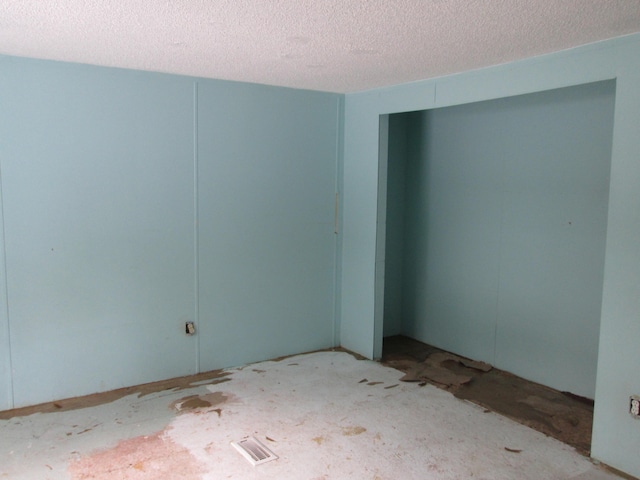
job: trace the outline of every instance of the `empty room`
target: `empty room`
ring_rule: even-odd
[[[394,479],[593,479],[640,478],[640,247],[640,1],[405,1],[390,2],[286,1],[42,2],[30,0],[0,5],[0,479]]]

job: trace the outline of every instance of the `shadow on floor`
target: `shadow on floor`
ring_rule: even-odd
[[[430,383],[451,392],[458,398],[470,401],[501,414],[572,446],[581,453],[589,455],[591,443],[591,435],[593,416],[593,401],[528,381],[480,362],[476,362],[457,356],[404,336],[393,336],[384,339],[382,363],[405,373],[404,381],[419,382],[423,384]]]

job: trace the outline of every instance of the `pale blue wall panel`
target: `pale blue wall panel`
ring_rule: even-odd
[[[177,77],[9,58],[2,58],[2,89],[3,95],[2,131],[5,141],[2,164],[8,282],[8,294],[16,406],[84,394],[191,373],[195,370],[194,341],[184,335],[184,321],[194,317],[193,104],[192,81]]]
[[[410,129],[410,153],[407,159],[407,187],[405,237],[405,289],[403,297],[403,330],[411,336],[444,349],[484,361],[493,361],[495,330],[495,313],[499,273],[501,212],[502,203],[500,171],[504,160],[500,143],[483,140],[494,138],[500,127],[483,121],[477,105],[463,111],[454,108],[424,112]],[[474,140],[482,141],[481,148],[474,144]]]
[[[202,81],[198,86],[199,218],[199,305],[201,369],[217,368],[334,346],[335,206],[338,96],[334,95],[241,84],[224,84]]]
[[[411,146],[419,153],[408,158],[406,269],[404,317],[407,334],[426,342],[469,357],[480,359],[529,379],[590,398],[594,398],[605,243],[614,96],[614,82],[606,82],[429,111],[414,122]]]
[[[342,241],[340,342],[342,346],[369,358],[374,356],[375,273],[377,217],[378,159],[378,141],[379,115],[376,107],[367,96],[352,95],[345,98],[345,135],[344,142],[343,189],[341,200],[343,220]]]
[[[616,96],[607,238],[607,253],[605,259],[603,302],[600,336],[592,450],[594,456],[635,476],[640,478],[640,459],[637,454],[637,447],[640,443],[640,422],[628,413],[630,395],[640,395],[640,372],[636,367],[640,361],[640,262],[640,160],[640,65],[638,61],[640,50],[640,38],[631,49],[625,49],[627,56],[620,53],[621,71],[616,83]]]
[[[504,195],[496,351],[495,365],[537,382],[594,399],[600,323],[609,188],[615,83],[602,82],[508,99],[502,102],[507,108],[500,109],[500,101],[486,119],[501,125],[504,137],[503,144],[508,155],[504,171]]]

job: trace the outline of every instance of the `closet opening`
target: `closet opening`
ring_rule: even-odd
[[[610,80],[524,95],[422,111],[383,115],[380,120],[380,165],[378,251],[376,269],[376,341],[383,361],[406,372],[412,380],[432,383],[550,434],[588,454],[595,389],[603,280],[615,92],[615,80]]]

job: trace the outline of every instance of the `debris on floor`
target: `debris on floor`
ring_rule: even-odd
[[[402,381],[429,383],[452,392],[458,398],[467,400],[517,421],[572,446],[587,456],[590,452],[591,434],[593,418],[593,402],[583,398],[528,381],[506,372],[492,368],[489,364],[466,359],[403,336],[386,337],[384,341],[382,362],[405,373]]]
[[[427,362],[417,364],[408,371],[400,380],[406,382],[420,382],[424,384],[428,381],[430,381],[436,384],[444,385],[449,387],[462,385],[471,381],[472,377],[463,375],[458,375],[439,365],[433,365]]]
[[[472,376],[458,374],[446,367],[446,362],[453,362],[475,370],[486,372],[491,370],[492,366],[484,362],[469,360],[447,352],[432,352],[423,362],[414,362],[409,368],[406,374],[399,380],[407,382],[421,382],[423,385],[427,380],[447,387],[456,387],[467,383],[472,380]]]

